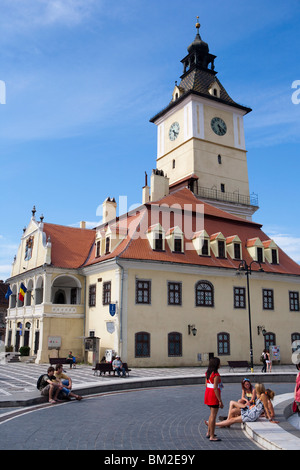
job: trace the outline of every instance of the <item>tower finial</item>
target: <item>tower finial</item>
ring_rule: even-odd
[[[197,16],[196,28],[198,31],[197,32],[199,35],[199,31],[201,24],[200,26],[199,20],[199,16]]]

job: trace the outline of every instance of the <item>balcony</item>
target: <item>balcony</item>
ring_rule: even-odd
[[[228,203],[232,203],[240,205],[256,207],[258,208],[258,195],[253,193],[249,196],[241,194],[237,192],[232,193],[230,192],[223,192],[219,190],[201,187],[194,189],[194,193],[201,198],[214,200],[216,201],[220,201]]]

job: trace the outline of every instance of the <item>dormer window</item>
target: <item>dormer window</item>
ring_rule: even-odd
[[[204,230],[195,233],[192,239],[193,245],[199,256],[210,256],[210,242],[209,237],[206,231]]]
[[[265,257],[268,262],[272,264],[279,264],[279,259],[278,248],[274,241],[270,239],[270,240],[263,241],[264,251]]]
[[[178,253],[182,253],[184,250],[184,235],[181,229],[177,226],[169,229],[166,234],[166,239],[168,243],[169,247],[172,252]]]
[[[226,240],[222,233],[220,232],[219,232],[210,236],[210,245],[212,250],[214,254],[217,258],[226,258],[226,253],[225,244]]]
[[[220,95],[221,89],[217,81],[214,81],[209,88],[208,91],[210,94],[211,95],[215,97],[220,98]]]
[[[254,261],[256,261],[260,263],[264,263],[265,261],[265,257],[264,246],[260,239],[257,237],[258,238],[248,239],[246,245],[248,252]]]
[[[165,233],[162,227],[158,222],[157,224],[152,226],[148,228],[147,233],[147,237],[149,241],[150,245],[153,250],[162,251],[166,250],[165,249]]]
[[[226,240],[226,245],[227,251],[231,258],[237,260],[241,260],[242,256],[241,255],[242,251],[241,246],[241,242],[240,238],[236,235],[225,238],[227,239]]]

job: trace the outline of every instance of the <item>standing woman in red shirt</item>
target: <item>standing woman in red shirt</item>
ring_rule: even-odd
[[[208,432],[206,436],[211,441],[221,441],[214,434],[218,410],[224,406],[221,399],[221,378],[218,370],[220,366],[220,360],[217,356],[210,359],[207,371],[206,372],[206,388],[205,392],[204,403],[210,407],[210,416],[208,422],[204,422],[208,425]]]

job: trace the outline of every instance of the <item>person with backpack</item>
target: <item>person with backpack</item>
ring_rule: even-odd
[[[58,394],[62,388],[62,384],[56,378],[54,374],[54,367],[50,366],[47,371],[47,374],[42,374],[39,378],[37,382],[37,387],[40,391],[42,396],[48,397],[49,403],[53,404],[62,401],[58,399]]]
[[[263,364],[261,372],[266,372],[267,362],[266,363],[267,359],[267,353],[266,349],[264,349],[262,354],[261,357],[261,362],[263,362]]]

